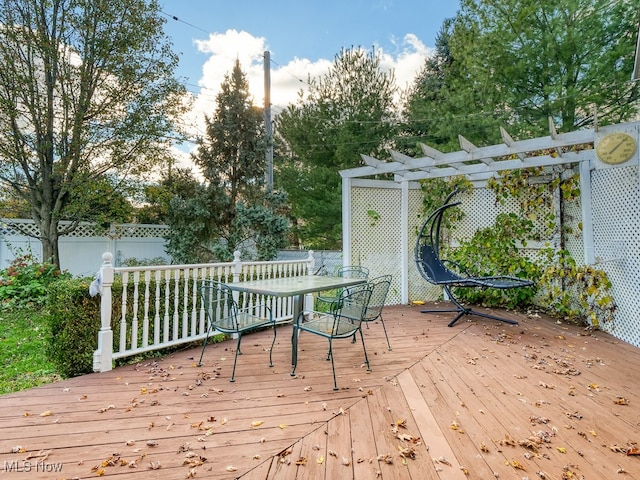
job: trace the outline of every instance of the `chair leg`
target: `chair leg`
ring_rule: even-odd
[[[421,310],[421,313],[444,313],[453,312],[458,314],[454,319],[449,322],[448,326],[453,327],[457,321],[465,315],[473,315],[492,319],[514,325],[518,325],[518,322],[513,320],[485,313],[463,306],[452,293],[450,288],[445,285],[444,289],[447,294],[449,299],[456,307],[455,309],[431,310]]]
[[[269,366],[273,368],[272,354],[276,339],[277,333],[277,331],[275,323],[274,324],[273,328],[274,332],[272,333],[274,333],[271,347],[269,357],[270,363],[269,361]]]
[[[202,366],[202,360],[207,343],[209,335],[210,335],[212,325],[209,325],[208,330],[207,328],[207,333],[203,341],[203,344],[199,361],[197,365],[200,367]]]
[[[330,338],[329,341],[329,352],[328,356],[330,357],[331,363],[334,382],[334,389],[332,390],[336,391],[339,390],[337,384],[336,374],[335,371],[334,358],[332,352],[332,343]],[[329,360],[329,358],[326,359]]]
[[[364,336],[361,328],[361,326],[359,330],[360,334],[363,348],[365,358],[365,362],[367,366],[367,371],[371,371],[371,369],[366,350],[365,342],[364,341]]]
[[[296,337],[299,333],[294,322],[294,324],[292,330],[292,370],[290,374],[291,376],[295,376],[295,372],[297,367],[297,349],[298,341],[297,343],[298,338],[296,338]]]
[[[386,327],[381,314],[379,318],[380,319],[387,342],[389,351],[393,351],[392,350],[389,339],[387,334]]]
[[[237,345],[235,354],[234,359],[234,363],[231,377],[230,382],[235,382],[235,373],[238,355],[241,355],[240,347],[242,336],[241,332],[238,335]]]

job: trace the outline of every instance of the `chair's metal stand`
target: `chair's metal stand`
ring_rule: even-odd
[[[473,315],[496,320],[509,324],[518,325],[517,321],[485,313],[466,307],[459,302],[452,293],[448,285],[443,285],[447,298],[457,307],[454,309],[426,310],[421,310],[421,313],[448,313],[452,312],[458,314],[453,320],[449,322],[448,327],[453,327],[457,322],[461,318],[465,315]]]

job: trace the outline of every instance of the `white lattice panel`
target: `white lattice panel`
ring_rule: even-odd
[[[614,322],[603,327],[618,338],[640,347],[640,247],[640,207],[637,165],[597,170],[592,172],[592,199],[594,242],[594,252],[598,268],[606,272],[613,285],[613,296],[618,306]]]
[[[352,190],[352,227],[353,235],[351,264],[361,264],[367,266],[370,270],[370,279],[381,275],[392,274],[393,278],[388,299],[389,303],[400,303],[400,266],[401,262],[399,245],[401,240],[400,228],[401,224],[401,192],[399,188],[386,189],[363,187],[357,187]]]
[[[74,231],[64,235],[67,237],[72,237],[83,238],[108,236],[118,238],[161,238],[165,236],[169,227],[165,225],[137,224],[115,224],[108,228],[103,227],[99,225],[90,223],[80,223]],[[32,237],[39,237],[39,229],[35,223],[31,220],[17,219],[0,219],[0,230],[3,235],[20,235],[25,234]],[[60,232],[71,223],[63,220],[59,225]]]
[[[575,199],[564,203],[564,213],[563,224],[565,228],[563,239],[565,248],[570,254],[573,259],[580,265],[584,265],[585,261],[584,256],[584,249],[582,225],[582,214],[580,197],[578,195]]]
[[[436,300],[442,297],[442,289],[429,283],[422,278],[415,264],[414,255],[415,244],[418,232],[426,218],[423,214],[422,209],[422,203],[423,195],[421,189],[411,189],[409,193],[409,205],[408,240],[409,242],[408,249],[410,256],[408,268],[408,296],[409,302],[416,300]]]

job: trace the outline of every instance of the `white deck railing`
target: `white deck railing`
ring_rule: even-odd
[[[313,250],[308,257],[302,260],[241,262],[239,252],[235,253],[233,262],[205,264],[136,267],[112,267],[113,255],[108,252],[103,254],[99,277],[101,300],[101,326],[98,336],[98,349],[94,352],[93,367],[94,371],[104,372],[112,369],[114,360],[150,351],[202,340],[206,335],[208,326],[199,293],[202,280],[215,280],[229,283],[253,279],[299,276],[312,274],[314,270]],[[293,314],[293,298],[262,298],[238,293],[237,298],[241,307],[256,303],[269,303],[277,322],[291,321]],[[118,298],[117,304],[113,304],[113,297]],[[311,296],[305,303],[314,301]]]

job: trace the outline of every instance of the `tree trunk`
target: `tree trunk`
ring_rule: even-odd
[[[48,222],[41,222],[40,229],[40,239],[42,246],[42,258],[43,262],[49,262],[55,265],[59,269],[60,269],[58,225],[58,221],[51,220]]]

